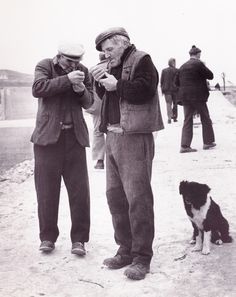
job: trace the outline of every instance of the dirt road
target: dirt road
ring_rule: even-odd
[[[153,246],[154,254],[150,273],[143,281],[133,281],[126,279],[123,273],[124,269],[111,271],[102,266],[103,259],[115,254],[117,247],[114,242],[110,215],[108,209],[105,196],[105,171],[95,171],[88,151],[88,160],[91,194],[91,232],[90,241],[86,246],[88,252],[85,258],[79,258],[70,253],[71,244],[69,236],[70,228],[70,221],[67,196],[63,185],[62,190],[59,218],[60,235],[57,242],[55,251],[49,255],[41,254],[38,250],[39,244],[38,233],[37,206],[32,175],[22,183],[12,182],[19,180],[13,176],[7,180],[0,183],[0,232],[1,236],[0,261],[0,297],[36,297],[40,296],[57,297],[98,297],[102,296],[129,297],[138,296],[157,297],[205,297],[231,297],[236,296],[236,262],[235,243],[219,246],[213,245],[211,254],[207,256],[191,251],[192,247],[189,243],[192,231],[191,226],[185,213],[181,197],[178,193],[179,182],[183,179],[192,180],[207,183],[212,189],[212,196],[217,203],[221,205],[222,212],[229,221],[232,236],[236,239],[236,192],[235,187],[236,165],[236,108],[226,101],[220,92],[212,92],[209,101],[209,109],[214,124],[217,146],[214,150],[202,151],[202,143],[201,128],[196,119],[192,147],[197,148],[199,152],[188,154],[179,154],[179,147],[182,124],[182,111],[179,107],[180,118],[178,122],[170,125],[166,125],[166,129],[156,134],[156,152],[153,168],[153,177],[152,181],[155,200],[155,220],[156,234]],[[165,120],[165,108],[162,97],[162,111]],[[91,129],[91,119],[87,116],[88,123]]]

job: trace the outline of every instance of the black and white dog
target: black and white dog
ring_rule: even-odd
[[[229,234],[229,225],[227,220],[223,216],[220,209],[219,205],[215,203],[209,194],[210,190],[207,184],[202,184],[195,182],[181,181],[179,187],[179,192],[183,197],[184,205],[188,216],[193,225],[194,231],[193,235],[196,239],[196,243],[194,247],[193,251],[202,251],[202,254],[206,255],[210,253],[210,242],[213,242],[217,244],[222,244],[222,242],[232,242],[232,238]]]

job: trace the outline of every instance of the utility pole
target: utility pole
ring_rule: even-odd
[[[221,75],[223,80],[223,86],[225,92],[225,76],[226,76],[224,72],[223,71]]]

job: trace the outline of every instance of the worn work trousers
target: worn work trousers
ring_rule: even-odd
[[[182,130],[181,145],[182,147],[187,146],[189,147],[191,145],[193,134],[193,116],[195,112],[199,113],[201,122],[202,124],[202,131],[203,143],[205,144],[209,144],[215,141],[215,138],[211,120],[210,117],[207,105],[205,102],[198,102],[196,103],[192,103],[183,106],[184,112],[184,122]]]
[[[152,163],[154,155],[154,142],[152,134],[123,134],[108,132],[106,140],[106,161],[107,171],[106,175],[107,183],[107,198],[112,218],[115,239],[116,243],[120,246],[117,253],[129,255],[133,256],[133,262],[149,264],[153,255],[152,246],[154,235],[154,223],[153,200],[153,195],[151,187],[151,179]]]
[[[62,130],[60,138],[56,144],[45,146],[34,145],[35,165],[35,185],[37,194],[39,223],[40,231],[40,241],[48,240],[55,242],[59,234],[58,223],[58,214],[59,200],[61,185],[61,178],[63,177],[69,198],[70,212],[72,225],[71,226],[71,239],[72,243],[77,242],[86,242],[89,240],[90,220],[90,197],[85,148],[77,142],[73,129]]]

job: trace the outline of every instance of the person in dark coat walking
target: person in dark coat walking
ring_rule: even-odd
[[[174,79],[177,72],[178,71],[176,67],[176,61],[174,58],[170,58],[168,62],[169,67],[166,68],[162,70],[160,82],[161,86],[161,90],[165,97],[167,112],[168,122],[170,125],[172,118],[176,123],[177,121],[178,112],[177,105],[177,91],[178,89],[174,83]]]
[[[62,177],[68,193],[72,226],[71,229],[72,253],[82,256],[86,254],[84,243],[89,240],[90,220],[90,198],[85,147],[89,146],[89,141],[88,130],[82,112],[82,108],[89,108],[93,102],[93,92],[88,70],[81,62],[84,52],[83,46],[79,44],[61,44],[58,49],[58,54],[52,59],[45,59],[39,62],[35,69],[35,76],[32,88],[33,96],[38,98],[38,109],[36,121],[36,126],[32,135],[31,140],[34,144],[35,168],[35,183],[38,205],[38,213],[41,245],[40,243],[40,251],[45,252],[51,252],[55,247],[55,243],[59,234],[58,223],[58,213],[61,184]]]
[[[190,56],[190,60],[183,64],[180,68],[175,78],[175,84],[179,87],[177,100],[179,104],[183,105],[184,113],[184,122],[182,130],[181,145],[180,153],[195,152],[198,150],[191,148],[191,144],[193,135],[193,116],[196,111],[200,116],[202,127],[203,145],[203,149],[209,149],[215,147],[215,138],[211,120],[208,109],[207,105],[207,101],[209,96],[209,91],[207,83],[207,79],[212,80],[213,78],[213,74],[205,65],[200,59],[201,54],[201,50],[193,45],[189,52]]]

